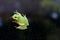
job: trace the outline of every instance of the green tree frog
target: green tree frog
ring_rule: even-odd
[[[12,15],[12,19],[14,19],[13,23],[14,22],[17,23],[19,26],[15,28],[22,30],[28,29],[27,28],[28,25],[29,27],[29,23],[27,18],[26,15],[23,15],[22,17],[21,13],[20,13],[16,11],[17,12],[13,12],[16,14]]]

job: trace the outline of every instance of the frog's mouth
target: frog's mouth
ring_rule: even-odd
[[[14,22],[18,24],[18,25],[22,26],[26,24],[23,23],[17,23],[18,21],[19,20],[13,19],[12,22]]]
[[[14,17],[10,18],[13,20],[11,21],[18,21],[17,18],[13,18]]]
[[[13,19],[13,21],[17,21],[17,19]]]

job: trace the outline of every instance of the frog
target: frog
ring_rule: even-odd
[[[28,29],[29,24],[28,17],[27,19],[26,15],[23,15],[17,11],[16,10],[12,16],[12,19],[15,21],[11,21],[17,23],[19,26],[15,28],[20,30],[24,30]]]

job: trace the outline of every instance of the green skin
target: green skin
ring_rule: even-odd
[[[16,20],[12,22],[14,22],[18,24],[19,26],[15,28],[22,30],[28,29],[27,28],[28,25],[29,27],[29,23],[27,18],[24,14],[22,17],[21,13],[17,12],[13,12],[15,13],[12,17],[12,19]]]

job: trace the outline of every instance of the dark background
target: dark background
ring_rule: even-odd
[[[59,37],[60,33],[60,13],[59,15],[60,12],[58,4],[57,7],[55,6],[53,2],[55,2],[57,4],[59,0],[52,1],[48,0],[50,1],[46,0],[45,1],[43,0],[0,0],[0,19],[1,17],[0,21],[1,19],[0,26],[0,40],[59,40],[60,36]],[[19,26],[15,23],[12,23],[11,15],[12,16],[16,10],[21,13],[24,14],[26,14],[27,18],[28,18],[29,22],[30,25],[29,25],[27,30],[22,30],[22,31],[15,28],[14,26]],[[51,3],[52,2],[52,4],[48,4]],[[53,7],[52,5],[53,3]]]

